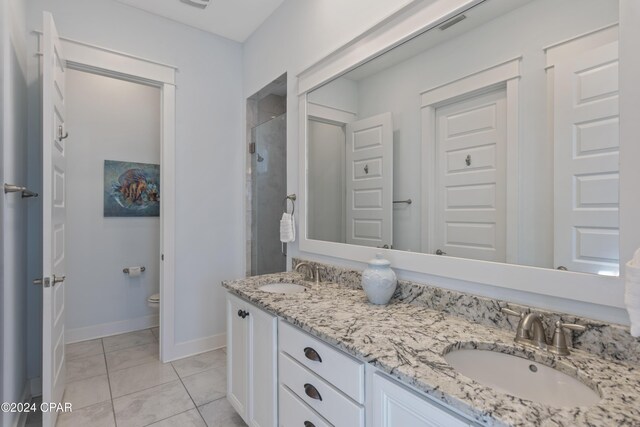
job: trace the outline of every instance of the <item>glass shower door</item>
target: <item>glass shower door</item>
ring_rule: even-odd
[[[286,113],[271,119],[255,127],[255,152],[252,157],[253,182],[252,213],[252,275],[258,275],[286,271],[286,257],[282,252],[279,224],[284,208],[284,202],[286,195]]]

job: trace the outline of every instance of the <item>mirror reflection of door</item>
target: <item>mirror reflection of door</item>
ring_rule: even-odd
[[[437,171],[433,190],[437,194],[435,212],[435,233],[430,244],[434,253],[439,250],[451,256],[501,262],[506,262],[505,172],[506,168],[506,90],[502,87],[487,93],[454,102],[436,109],[435,146],[436,165]]]
[[[619,171],[618,43],[614,42],[603,46],[593,48],[557,63],[555,67],[554,81],[555,203],[555,228],[554,261],[556,266],[576,271],[615,275],[619,274],[619,223],[618,219]]]
[[[364,246],[391,247],[393,243],[392,234],[393,148],[392,113],[384,113],[347,124],[346,131],[346,243]]]

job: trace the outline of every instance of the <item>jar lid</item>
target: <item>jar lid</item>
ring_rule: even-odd
[[[381,253],[379,253],[375,255],[376,258],[368,261],[369,266],[382,267],[386,267],[390,266],[390,261],[384,259]]]

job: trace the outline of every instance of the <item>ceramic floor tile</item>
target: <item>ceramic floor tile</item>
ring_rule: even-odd
[[[226,354],[219,349],[172,362],[178,374],[182,378],[184,378],[203,371],[222,366],[225,366],[226,362]]]
[[[150,425],[149,427],[207,427],[203,419],[197,409],[193,409],[188,411]]]
[[[224,398],[209,403],[198,408],[208,427],[246,427],[246,425],[242,419],[228,402],[226,398]]]
[[[71,403],[74,411],[95,404],[111,400],[111,397],[108,379],[106,375],[102,375],[71,382],[67,382],[63,399],[63,401]]]
[[[73,409],[73,412],[60,414],[56,426],[59,427],[85,427],[89,426],[94,427],[115,427],[114,415],[111,401],[107,401],[78,410]]]
[[[182,379],[183,383],[197,407],[226,396],[226,366],[221,366]]]
[[[159,360],[159,346],[157,342],[153,342],[153,343],[112,352],[106,353],[106,359],[109,372],[121,369],[123,369]]]
[[[65,347],[66,357],[68,361],[74,359],[93,355],[102,354],[103,352],[102,339],[95,339],[71,344],[67,344]]]
[[[118,397],[179,379],[170,363],[164,364],[158,361],[157,361],[120,370],[109,372],[109,377],[113,398]]]
[[[84,357],[67,361],[66,364],[67,374],[66,381],[69,382],[75,381],[91,377],[106,374],[105,356],[102,353],[97,355]]]
[[[103,338],[103,343],[105,352],[110,352],[156,342],[152,332],[148,329]]]
[[[181,382],[178,380],[172,382],[114,399],[113,402],[118,427],[134,427],[145,426],[154,422],[162,420],[194,408],[193,403]]]
[[[151,328],[151,331],[155,338],[159,341],[159,327],[154,327],[156,328]]]

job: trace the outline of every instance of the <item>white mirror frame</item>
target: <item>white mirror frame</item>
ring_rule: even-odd
[[[640,96],[640,85],[637,80],[640,69],[640,3],[635,0],[620,0],[620,178],[620,243],[621,277],[611,277],[527,266],[383,249],[307,239],[307,94],[333,79],[386,52],[417,35],[433,28],[485,0],[446,0],[424,1],[417,0],[386,20],[305,70],[298,75],[299,115],[299,197],[300,251],[358,262],[365,262],[381,251],[394,267],[406,271],[495,286],[515,290],[618,308],[624,307],[624,263],[632,257],[636,248],[640,246],[640,168],[637,164],[640,160]]]

